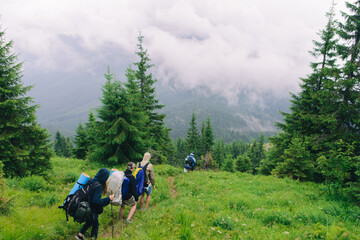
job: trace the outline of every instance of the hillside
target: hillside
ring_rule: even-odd
[[[100,217],[99,239],[133,239],[360,239],[360,208],[340,201],[329,200],[322,186],[312,183],[301,183],[286,179],[278,179],[271,176],[254,176],[249,174],[207,171],[195,171],[189,174],[183,173],[181,169],[165,165],[155,165],[156,189],[153,193],[149,209],[144,212],[136,211],[131,226],[118,220],[118,207],[106,207]],[[71,220],[67,223],[63,210],[56,208],[61,204],[80,174],[84,171],[93,177],[102,165],[76,159],[54,158],[52,161],[54,168],[46,177],[29,177],[22,179],[5,179],[7,188],[1,195],[9,201],[0,208],[1,239],[72,239],[81,226]],[[108,169],[113,168],[124,169],[126,166],[107,166]],[[130,210],[126,208],[125,214]],[[116,219],[113,223],[113,215]]]
[[[274,123],[282,120],[282,116],[279,111],[288,111],[289,102],[288,99],[281,98],[271,94],[264,95],[257,101],[252,101],[244,94],[239,96],[238,104],[229,105],[224,98],[216,96],[206,96],[202,94],[196,94],[195,92],[183,91],[174,92],[161,90],[158,95],[165,107],[163,112],[167,114],[166,123],[172,130],[170,134],[173,139],[180,137],[185,138],[191,117],[192,112],[195,111],[198,123],[198,129],[202,128],[200,123],[210,117],[215,136],[223,139],[227,142],[234,140],[240,140],[248,141],[262,133],[268,136],[274,135],[279,130],[275,127]]]
[[[288,99],[278,97],[270,93],[263,95],[256,101],[249,99],[246,94],[239,95],[239,100],[237,104],[229,105],[225,99],[221,97],[213,95],[210,96],[203,93],[203,88],[201,94],[196,90],[190,91],[178,89],[174,90],[167,86],[163,86],[159,83],[156,87],[158,100],[164,105],[163,112],[167,114],[165,121],[168,127],[172,129],[171,136],[174,140],[178,137],[185,137],[191,117],[192,111],[196,112],[200,130],[201,121],[205,120],[210,117],[216,138],[222,138],[228,142],[237,139],[248,141],[257,136],[262,132],[267,136],[275,134],[277,130],[274,126],[274,121],[281,121],[282,117],[278,111],[287,111],[289,104]],[[69,76],[59,73],[56,76],[57,81],[54,81],[55,77],[54,75],[35,76],[30,73],[26,77],[26,84],[32,79],[36,78],[39,84],[34,86],[29,94],[40,107],[37,111],[38,120],[42,127],[48,129],[53,136],[57,130],[66,136],[73,136],[79,123],[87,122],[89,111],[94,111],[100,105],[101,91],[101,87],[104,81],[102,76],[94,76],[90,73],[79,75]]]

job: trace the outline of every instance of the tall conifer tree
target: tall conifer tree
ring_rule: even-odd
[[[196,116],[195,111],[193,111],[192,116],[190,123],[190,126],[187,132],[186,141],[188,152],[193,152],[198,154],[199,148],[199,143],[200,137],[197,128]]]
[[[143,38],[144,38],[141,34],[138,38],[138,52],[136,52],[140,59],[139,62],[135,63],[137,68],[135,71],[135,80],[137,81],[140,91],[142,104],[144,110],[148,116],[148,120],[146,124],[146,134],[149,139],[150,146],[149,147],[154,150],[166,155],[170,155],[171,150],[171,140],[169,136],[170,130],[165,125],[164,120],[167,114],[162,114],[158,112],[165,106],[160,104],[156,96],[154,84],[158,81],[153,78],[151,73],[148,72],[153,65],[149,63],[151,60],[146,49],[143,48]]]
[[[17,176],[21,177],[32,174],[40,174],[46,171],[50,168],[50,157],[52,153],[49,138],[49,134],[37,124],[37,120],[35,115],[37,106],[35,105],[30,106],[33,102],[32,98],[26,95],[31,86],[24,87],[21,79],[22,75],[21,71],[22,63],[17,63],[17,57],[12,51],[12,41],[6,43],[5,36],[5,32],[0,29],[0,160],[4,165],[3,169],[5,176]]]
[[[105,74],[106,82],[103,88],[102,106],[98,110],[98,118],[101,120],[96,124],[95,145],[92,149],[91,160],[100,162],[103,161],[110,163],[125,163],[129,161],[136,161],[141,158],[145,150],[145,146],[143,141],[144,137],[144,133],[140,130],[143,116],[143,112],[138,112],[133,101],[132,96],[129,96],[122,83],[114,78],[109,69],[107,74]]]

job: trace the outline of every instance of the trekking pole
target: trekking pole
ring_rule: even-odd
[[[114,217],[115,219],[113,208],[113,204],[111,204],[112,218],[112,238],[114,238],[114,224],[115,222]],[[109,187],[109,189],[111,193],[112,196],[113,192],[112,191]]]

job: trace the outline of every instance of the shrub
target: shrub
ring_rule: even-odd
[[[77,180],[78,176],[78,174],[74,172],[69,171],[71,172],[66,172],[63,180],[65,184],[66,182],[66,184],[69,183],[73,183]]]
[[[43,177],[37,176],[31,175],[33,176],[29,176],[22,179],[22,187],[28,190],[33,191],[39,192],[38,191],[46,189],[46,182]]]

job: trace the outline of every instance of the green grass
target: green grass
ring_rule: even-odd
[[[145,212],[137,211],[133,218],[133,224],[127,226],[119,222],[118,215],[119,207],[105,207],[104,212],[100,217],[99,239],[112,239],[112,208],[116,217],[114,228],[115,239],[303,239],[360,239],[360,209],[344,202],[329,200],[323,191],[321,186],[313,183],[302,183],[286,179],[278,179],[271,176],[255,176],[248,174],[205,171],[197,171],[185,174],[181,169],[166,165],[155,165],[156,189],[153,193],[149,209]],[[7,205],[7,210],[0,214],[0,239],[72,239],[79,230],[81,225],[72,221],[66,222],[64,211],[57,208],[62,202],[81,173],[85,172],[93,177],[101,167],[125,169],[125,166],[106,166],[76,159],[52,158],[53,170],[43,177],[29,177],[22,179],[7,179],[7,188],[3,196],[7,199],[12,199]],[[128,213],[128,206],[124,214]]]

